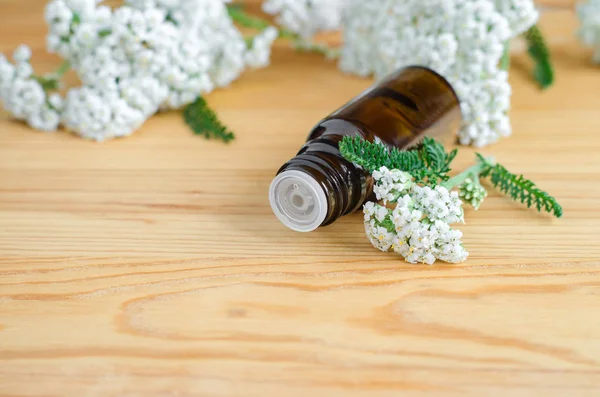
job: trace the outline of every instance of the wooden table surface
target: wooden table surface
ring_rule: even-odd
[[[191,135],[177,112],[156,116],[131,138],[98,144],[63,133],[40,134],[0,113],[0,396],[152,397],[165,396],[506,396],[600,396],[600,69],[590,64],[591,51],[581,48],[572,36],[577,23],[571,11],[553,10],[544,15],[543,24],[555,53],[558,84],[543,94],[530,82],[528,57],[516,54],[512,67],[514,136],[481,151],[526,174],[555,195],[565,208],[561,221],[527,210],[493,192],[478,213],[468,209],[463,230],[471,257],[464,265],[408,265],[398,257],[374,250],[365,238],[360,215],[349,216],[334,225],[309,234],[298,234],[285,229],[272,214],[267,201],[268,184],[279,166],[294,154],[315,122],[369,85],[371,81],[342,75],[332,62],[277,46],[271,68],[247,73],[229,89],[210,94],[208,101],[238,136],[230,146]],[[40,0],[0,1],[0,51],[9,51],[24,40],[34,47],[36,66],[48,71],[57,64],[55,58],[44,55]],[[456,166],[461,169],[473,160],[473,149],[464,149]]]

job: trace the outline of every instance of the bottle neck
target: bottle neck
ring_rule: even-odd
[[[289,227],[298,231],[312,231],[320,226],[324,226],[332,223],[340,217],[355,211],[368,199],[372,192],[372,179],[369,174],[343,158],[337,146],[343,135],[334,135],[326,134],[308,142],[296,156],[282,167],[271,185],[270,194],[270,200],[274,211],[280,220]]]

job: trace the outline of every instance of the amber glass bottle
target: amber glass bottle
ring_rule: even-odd
[[[306,143],[295,157],[282,166],[271,185],[269,195],[272,209],[281,222],[293,230],[307,232],[332,223],[340,217],[353,212],[360,208],[372,195],[372,179],[370,175],[341,156],[338,145],[345,135],[359,135],[369,141],[379,140],[389,146],[405,149],[417,144],[426,136],[441,138],[455,136],[461,120],[459,101],[452,87],[443,77],[431,70],[423,67],[407,67],[381,81],[317,124],[309,135]]]

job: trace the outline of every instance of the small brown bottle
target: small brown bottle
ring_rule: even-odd
[[[396,72],[367,90],[319,123],[311,132],[306,143],[295,157],[282,166],[270,187],[269,197],[273,211],[283,224],[296,231],[307,232],[332,223],[342,216],[357,211],[372,195],[373,180],[369,173],[341,157],[338,144],[345,135],[360,136],[371,142],[378,140],[391,147],[406,149],[417,144],[426,136],[440,138],[444,136],[455,136],[461,121],[459,100],[451,85],[440,75],[425,67],[408,67]]]

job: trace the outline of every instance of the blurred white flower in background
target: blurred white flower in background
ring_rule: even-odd
[[[266,0],[263,4],[263,11],[269,14],[277,16],[275,19],[278,24],[292,32],[298,34],[300,38],[306,41],[310,41],[314,35],[320,32],[337,30],[341,27],[342,11],[348,0]]]
[[[374,74],[380,78],[402,67],[416,64],[430,67],[448,79],[456,90],[461,102],[463,122],[459,135],[460,143],[481,146],[496,142],[499,137],[511,135],[511,128],[507,113],[510,107],[511,90],[506,71],[500,69],[500,63],[507,41],[521,34],[536,22],[538,14],[531,0],[373,0],[369,1],[349,0],[344,12],[343,29],[344,43],[341,55],[340,66],[342,70],[364,76]]]
[[[246,68],[259,68],[269,65],[272,44],[280,33],[267,22],[248,14],[239,6],[227,7],[228,0],[125,0],[124,5],[113,10],[97,0],[50,0],[46,7],[45,18],[48,24],[47,49],[63,57],[79,76],[83,85],[70,91],[64,101],[52,93],[61,74],[39,77],[34,74],[29,63],[30,52],[24,48],[17,51],[14,65],[5,58],[0,58],[0,97],[6,109],[35,128],[50,131],[61,125],[84,137],[99,140],[129,135],[141,126],[145,120],[161,109],[177,109],[194,102],[200,97],[237,79]],[[508,42],[533,26],[539,16],[531,0],[265,0],[262,7],[282,26],[281,37],[290,39],[298,50],[318,52],[332,58],[340,55],[340,50],[313,42],[314,35],[323,31],[343,29],[343,41],[339,66],[342,70],[364,76],[374,75],[380,78],[400,68],[416,64],[430,67],[448,79],[460,97],[463,120],[458,139],[463,144],[484,146],[512,133],[508,115],[511,92],[507,73],[500,65]],[[592,46],[600,42],[599,0],[591,0],[579,10],[583,21],[582,38]],[[553,81],[548,52],[539,31],[528,40],[537,45],[537,78],[545,88]],[[234,25],[234,21],[246,27],[260,30],[255,36],[244,37]]]
[[[588,0],[588,1],[577,6],[577,14],[581,22],[581,26],[578,33],[583,43],[595,49],[594,56],[594,63],[600,63],[600,0]]]
[[[124,6],[113,10],[106,6],[98,5],[96,0],[52,0],[46,5],[45,18],[49,28],[47,43],[48,50],[62,56],[78,74],[83,85],[68,92],[63,106],[52,106],[52,102],[59,104],[55,95],[52,101],[46,98],[46,91],[34,76],[29,63],[30,52],[24,47],[15,52],[15,66],[1,58],[0,63],[1,98],[6,109],[16,117],[27,121],[32,127],[45,130],[55,130],[60,122],[70,130],[86,138],[101,140],[129,135],[141,126],[145,120],[161,109],[177,109],[195,101],[199,97],[217,88],[226,86],[239,77],[246,67],[265,67],[269,62],[271,45],[277,36],[277,29],[270,27],[253,38],[251,47],[247,48],[245,39],[233,23],[223,0],[126,0]]]

